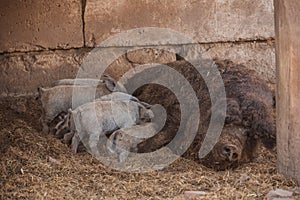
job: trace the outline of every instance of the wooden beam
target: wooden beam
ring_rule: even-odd
[[[300,184],[300,0],[274,0],[275,10],[276,43],[277,75],[277,142],[278,164],[278,171],[289,177],[295,178]]]

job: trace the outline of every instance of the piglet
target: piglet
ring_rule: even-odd
[[[68,109],[73,108],[73,109],[81,105],[92,101],[96,98],[99,98],[112,92],[120,89],[125,92],[123,87],[116,87],[112,88],[112,84],[113,85],[117,86],[116,82],[112,79],[107,79],[102,82],[98,80],[92,79],[80,79],[79,84],[71,85],[61,85],[57,83],[57,85],[51,88],[46,89],[42,88],[39,88],[39,94],[42,106],[42,116],[40,120],[42,124],[43,128],[43,133],[49,133],[49,124],[54,120],[56,116],[63,112],[68,112]],[[62,84],[66,84],[68,79],[64,80],[60,80]],[[73,96],[73,95],[75,91],[79,95]],[[99,83],[96,85],[89,85],[87,84],[94,84]]]
[[[97,146],[99,139],[102,140],[105,135],[113,133],[116,130],[122,128],[127,128],[137,124],[139,124],[150,121],[155,116],[150,108],[151,107],[145,107],[142,103],[133,101],[104,101],[98,100],[80,106],[74,110],[69,110],[70,125],[70,129],[74,134],[71,145],[74,152],[76,152],[80,141],[87,145],[94,154],[98,154]]]
[[[135,125],[131,127],[126,128],[122,128],[112,133],[107,141],[107,145],[106,146],[110,153],[114,154],[119,156],[119,160],[121,163],[125,162],[131,152],[137,152],[137,145],[142,142],[156,134],[159,128],[158,127],[155,123],[150,122],[148,123],[141,124],[139,125]]]

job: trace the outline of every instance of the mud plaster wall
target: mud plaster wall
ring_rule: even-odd
[[[19,0],[7,1],[1,0],[0,5],[0,96],[14,96],[35,94],[38,86],[48,86],[52,81],[62,78],[70,78],[75,77],[80,65],[89,51],[106,39],[125,30],[142,27],[160,27],[173,29],[191,37],[205,49],[212,57],[227,58],[237,63],[245,64],[258,72],[270,83],[275,83],[274,19],[273,0],[143,0],[54,0],[50,1],[42,0]]]

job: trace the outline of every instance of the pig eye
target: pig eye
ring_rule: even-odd
[[[229,155],[231,151],[228,147],[225,147],[223,150],[223,154],[225,155]]]
[[[116,141],[118,136],[117,135],[116,133],[113,138],[113,143],[114,145]]]

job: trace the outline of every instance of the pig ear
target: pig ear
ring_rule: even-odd
[[[149,104],[144,102],[139,102],[141,105],[147,109],[149,109],[153,106]]]
[[[41,99],[42,95],[45,91],[47,89],[41,88],[43,87],[38,87],[37,91],[38,89],[38,95],[36,99],[39,100],[37,99]]]
[[[68,114],[72,114],[72,109],[70,107],[68,110]]]
[[[107,75],[104,75],[103,78],[103,80],[108,90],[112,91],[111,92],[115,91],[116,85],[116,81],[111,77]]]
[[[43,87],[38,87],[38,92],[40,95],[44,93],[46,89],[42,88]]]

